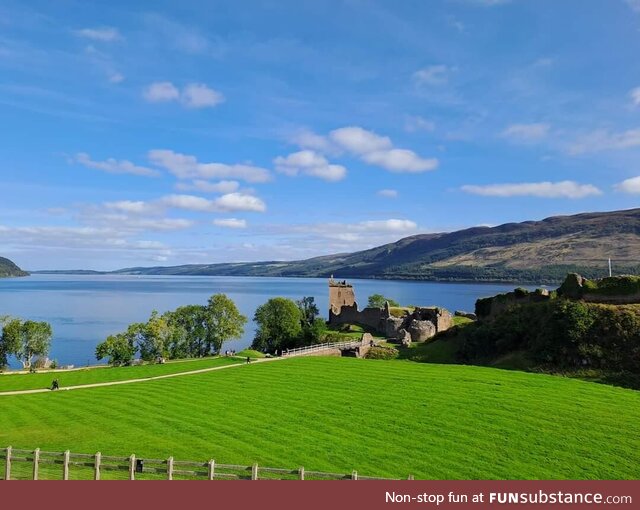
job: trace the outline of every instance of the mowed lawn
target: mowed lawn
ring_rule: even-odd
[[[230,357],[212,357],[206,358],[156,364],[122,367],[97,367],[44,373],[22,374],[0,374],[0,392],[19,390],[50,388],[53,380],[58,379],[61,388],[78,385],[146,378],[151,377],[203,369],[237,363],[242,363],[242,359]]]
[[[123,455],[205,461],[213,457],[217,462],[307,469],[349,473],[355,468],[361,475],[427,479],[462,478],[640,478],[640,392],[564,378],[479,367],[421,364],[409,362],[310,357],[241,366],[226,370],[128,385],[29,395],[0,397],[0,445],[21,448]]]

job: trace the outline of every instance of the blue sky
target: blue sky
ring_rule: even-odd
[[[414,234],[545,218],[551,215],[638,207],[640,193],[640,0],[218,1],[97,2],[0,0],[0,253],[28,269],[59,268],[115,269],[119,267],[303,258],[329,253],[355,251]]]

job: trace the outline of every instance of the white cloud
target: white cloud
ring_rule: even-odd
[[[166,81],[152,83],[143,90],[143,98],[149,102],[161,102],[178,101],[186,107],[195,109],[209,107],[213,107],[225,101],[224,95],[202,83],[190,83],[183,87],[182,92],[171,82]]]
[[[270,172],[266,169],[250,165],[243,164],[201,163],[194,156],[182,154],[169,150],[151,150],[148,154],[149,160],[155,165],[166,169],[171,173],[180,179],[197,179],[201,180],[218,179],[239,179],[255,183],[268,181],[271,177]]]
[[[432,86],[445,85],[448,81],[451,69],[444,65],[433,65],[421,69],[415,72],[413,75],[414,80],[419,84]]]
[[[363,159],[367,162],[384,168],[393,172],[405,172],[414,173],[427,171],[436,169],[439,163],[437,159],[423,159],[411,150],[401,149],[393,149],[389,150],[373,152],[363,155]]]
[[[213,200],[191,195],[182,195],[176,194],[163,197],[159,202],[162,206],[189,210],[201,212],[223,212],[244,211],[263,212],[267,209],[265,203],[259,198],[254,196],[236,192],[223,195]]]
[[[160,201],[163,206],[202,212],[210,212],[215,210],[214,201],[201,197],[191,195],[179,194],[164,196]]]
[[[121,83],[126,78],[121,73],[117,72],[113,72],[108,75],[109,82],[114,83]]]
[[[367,163],[378,166],[394,172],[419,172],[435,169],[438,165],[438,159],[423,159],[411,150],[394,148],[390,137],[382,136],[358,126],[348,126],[332,130],[326,138],[307,131],[299,140],[301,147],[310,146],[319,147],[321,152],[339,154],[345,151],[356,156]],[[275,161],[279,171],[294,175],[301,171],[301,165],[286,160],[290,157],[303,160],[308,168],[312,167],[317,170],[317,176],[333,180],[337,180],[343,177],[346,170],[338,165],[328,165],[325,159],[315,151],[305,150],[291,155],[287,158],[278,157]],[[314,159],[318,160],[317,164],[310,163]]]
[[[75,34],[81,37],[103,42],[111,42],[118,41],[123,39],[117,28],[109,27],[101,27],[99,28],[87,28],[76,30]]]
[[[629,93],[633,106],[639,107],[640,105],[640,87],[636,87]]]
[[[266,205],[262,200],[255,196],[236,192],[227,194],[224,195],[214,201],[215,206],[215,210],[224,212],[243,211],[247,211],[262,212],[266,211]]]
[[[640,176],[637,177],[629,178],[615,185],[615,189],[621,192],[631,194],[640,194]]]
[[[126,213],[141,214],[150,212],[152,208],[147,202],[142,201],[138,201],[122,200],[124,201],[108,202],[104,204],[106,208],[119,211]]]
[[[461,187],[463,192],[484,196],[502,197],[525,196],[529,196],[545,198],[565,198],[576,199],[594,195],[599,195],[603,193],[596,187],[590,184],[580,184],[572,181],[550,182],[546,182],[481,185],[466,185]]]
[[[350,126],[334,130],[329,133],[329,138],[342,148],[352,153],[359,155],[381,150],[391,148],[392,144],[391,140],[387,137],[380,136],[372,132],[356,126]]]
[[[333,152],[335,148],[334,148],[329,140],[325,137],[317,134],[307,129],[303,129],[294,134],[290,139],[290,141],[304,149],[311,149],[327,153]]]
[[[104,161],[93,161],[87,153],[77,153],[72,160],[73,161],[89,168],[96,169],[106,172],[116,174],[130,174],[144,176],[157,176],[158,172],[152,169],[136,165],[129,161],[125,160],[117,160],[113,158],[109,158]]]
[[[157,82],[153,83],[144,89],[143,96],[148,102],[166,102],[179,99],[180,93],[178,89],[170,82]]]
[[[289,155],[285,157],[279,156],[273,160],[277,171],[290,176],[294,176],[301,174],[320,178],[329,181],[337,181],[343,179],[346,175],[346,168],[340,165],[330,164],[322,155],[310,150],[303,150]]]
[[[606,130],[599,130],[583,135],[567,147],[569,154],[574,155],[612,150],[622,150],[640,146],[640,129],[633,129],[622,132],[610,132]]]
[[[547,137],[550,129],[550,125],[543,123],[530,123],[528,124],[512,124],[502,131],[501,136],[516,142],[525,143],[537,142]]]
[[[405,120],[404,129],[408,132],[413,132],[422,131],[431,132],[435,130],[435,123],[422,117],[418,116],[407,116]]]
[[[239,181],[233,181],[225,180],[217,182],[208,182],[210,181],[196,179],[190,183],[178,182],[176,188],[181,191],[200,191],[206,193],[230,193],[238,190],[239,186]]]
[[[326,250],[325,239],[348,243],[345,247],[352,251],[357,248],[362,248],[374,246],[396,240],[401,236],[414,234],[419,231],[418,226],[414,221],[403,219],[396,219],[392,219],[364,221],[353,223],[329,223],[282,225],[266,230],[270,234],[276,233],[295,234],[291,242],[300,244],[301,240],[299,236],[303,236],[302,240],[312,245],[318,244],[320,249]],[[333,249],[341,249],[345,248],[337,246]]]
[[[382,189],[377,192],[377,195],[388,198],[397,198],[398,194],[398,191],[394,189]]]
[[[640,13],[640,0],[626,0],[626,2],[632,10],[633,10]]]
[[[357,230],[361,230],[375,232],[385,232],[402,233],[412,231],[417,228],[417,224],[413,221],[401,219],[388,219],[386,220],[381,220],[367,221],[356,224],[354,228]]]
[[[223,219],[216,219],[212,221],[214,225],[226,228],[239,229],[243,229],[247,227],[247,223],[245,219],[228,218]]]
[[[210,88],[204,84],[198,83],[192,83],[185,86],[181,95],[181,100],[188,108],[197,108],[212,107],[224,102],[225,98],[220,92]]]

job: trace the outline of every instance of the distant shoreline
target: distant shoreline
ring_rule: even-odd
[[[114,271],[72,270],[39,270],[37,271],[30,271],[30,275],[61,275],[84,276],[136,276],[140,277],[153,276],[207,277],[240,278],[274,278],[297,279],[309,278],[318,279],[328,279],[328,276],[320,275],[289,275],[285,276],[271,275],[193,274],[169,273],[129,273]],[[542,286],[559,285],[563,280],[547,280],[543,282],[531,280],[513,279],[484,279],[426,278],[395,276],[351,276],[342,273],[339,277],[354,280],[369,280],[415,282],[463,284],[502,284],[525,285],[533,286],[538,285]]]

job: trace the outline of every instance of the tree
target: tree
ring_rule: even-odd
[[[224,294],[215,294],[210,297],[205,310],[204,323],[206,328],[205,347],[205,353],[216,352],[220,352],[224,343],[231,340],[241,338],[244,333],[244,326],[247,322],[247,317],[241,314],[233,301]]]
[[[387,298],[380,294],[374,294],[368,297],[368,307],[377,308],[382,308],[385,306],[385,302],[389,302],[389,306],[396,307],[400,306],[398,302],[392,299]]]
[[[163,358],[167,357],[169,353],[169,346],[173,333],[173,328],[169,323],[165,316],[161,316],[154,309],[148,322],[143,325],[138,325],[139,331],[138,345],[142,359],[146,361],[154,360],[160,357]]]
[[[254,316],[254,320],[258,325],[253,343],[252,348],[266,352],[271,352],[292,347],[301,335],[301,312],[295,302],[290,299],[279,297],[269,299],[269,300],[257,309]]]
[[[170,325],[175,329],[169,347],[170,358],[193,357],[201,357],[205,355],[205,347],[207,334],[206,321],[206,307],[199,305],[188,305],[179,307],[174,311],[166,314]]]
[[[103,342],[99,344],[96,349],[96,359],[101,360],[108,357],[108,363],[114,366],[130,365],[137,351],[137,348],[134,342],[134,337],[125,333],[120,333],[115,335],[111,335]]]
[[[319,310],[315,302],[314,297],[304,297],[300,300],[296,301],[296,303],[301,313],[301,318],[303,325],[312,325],[319,314]]]
[[[17,344],[14,343],[15,335],[4,334],[4,329],[8,323],[10,323],[13,319],[9,316],[0,316],[0,325],[3,329],[0,335],[0,370],[8,365],[8,358],[17,348]]]
[[[309,345],[321,343],[324,339],[327,331],[327,326],[324,320],[317,317],[311,324],[307,324],[303,327],[302,336],[304,341],[304,345]]]
[[[52,333],[52,328],[48,322],[24,321],[16,318],[10,319],[5,318],[2,333],[0,353],[0,362],[4,361],[6,365],[7,356],[13,354],[22,364],[23,368],[31,368],[34,356],[47,356],[50,348]]]
[[[296,304],[300,310],[302,334],[300,339],[304,345],[316,344],[321,342],[326,331],[326,324],[324,320],[318,317],[319,313],[319,309],[315,303],[314,297],[304,297],[300,300],[296,301]]]

